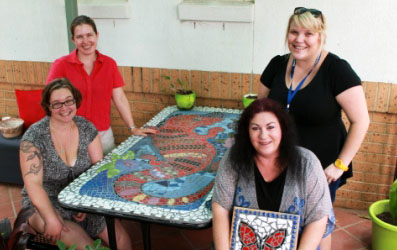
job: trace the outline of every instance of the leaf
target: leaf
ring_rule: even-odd
[[[119,158],[120,160],[120,156],[116,154],[113,154],[112,157],[112,162],[116,162]]]
[[[104,246],[100,246],[102,247],[98,248],[98,250],[110,250],[110,248]]]
[[[95,240],[94,243],[94,248],[97,249],[100,247],[101,243],[101,238],[100,240],[99,238]]]
[[[109,169],[107,173],[107,177],[110,178],[114,177],[115,176],[120,173],[120,170],[118,169]]]
[[[128,153],[127,153],[129,157],[129,159],[135,159],[135,153],[132,151],[128,151]]]
[[[93,246],[88,245],[84,248],[87,250],[95,250]]]
[[[27,161],[34,159],[36,155],[35,154],[31,154],[27,157]]]
[[[77,246],[78,245],[74,244],[67,250],[75,250]]]
[[[58,240],[57,241],[56,243],[58,247],[60,250],[66,250],[66,246],[62,241]]]
[[[109,163],[108,163],[102,166],[96,170],[97,173],[101,172],[105,170],[114,168],[113,162]]]

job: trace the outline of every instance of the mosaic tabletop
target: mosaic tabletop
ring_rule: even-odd
[[[60,202],[67,207],[96,212],[107,215],[152,221],[170,224],[179,224],[197,226],[205,226],[209,224],[212,218],[211,205],[212,189],[218,166],[227,149],[232,145],[235,125],[242,111],[238,110],[204,107],[196,107],[188,111],[179,111],[176,106],[171,106],[164,109],[147,123],[144,127],[154,127],[158,133],[146,137],[132,136],[122,143],[103,159],[68,185],[58,196]]]

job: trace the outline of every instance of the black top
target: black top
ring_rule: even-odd
[[[286,176],[286,170],[283,171],[277,178],[270,182],[266,182],[262,176],[256,165],[255,165],[254,169],[255,181],[255,185],[258,205],[261,210],[275,211],[279,211],[281,200],[283,195],[284,187]]]
[[[329,52],[318,71],[310,83],[305,87],[298,91],[291,103],[289,111],[295,121],[297,128],[299,145],[307,148],[315,153],[324,169],[337,159],[346,139],[347,135],[341,116],[341,107],[336,100],[337,95],[350,88],[361,84],[361,80],[346,61]],[[285,107],[287,102],[288,89],[285,80],[286,70],[289,54],[281,56],[277,56],[272,59],[264,71],[260,79],[263,84],[270,89],[269,98],[279,101]],[[352,167],[350,163],[349,170],[342,175],[342,180],[352,176]]]

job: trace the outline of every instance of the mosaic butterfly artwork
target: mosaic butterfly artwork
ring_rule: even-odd
[[[262,210],[237,207],[234,207],[231,238],[231,250],[292,250],[296,249],[299,224],[299,215],[274,212]]]

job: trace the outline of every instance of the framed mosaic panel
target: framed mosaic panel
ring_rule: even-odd
[[[122,143],[102,160],[72,182],[57,196],[63,206],[101,214],[173,224],[194,225],[210,225],[212,218],[211,203],[214,180],[218,166],[227,149],[232,146],[235,124],[240,116],[241,110],[205,107],[195,107],[191,110],[185,111],[178,110],[176,106],[171,106],[164,109],[147,123],[144,127],[151,127],[157,130],[156,134],[144,137],[140,136],[130,136],[126,141]]]
[[[299,215],[275,212],[263,210],[238,207],[234,207],[232,220],[230,241],[231,243],[231,250],[295,250],[297,247],[299,228]]]

